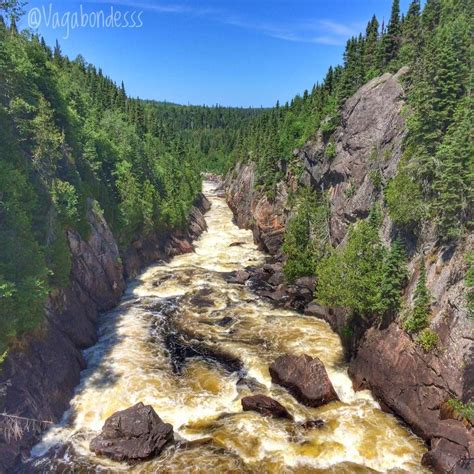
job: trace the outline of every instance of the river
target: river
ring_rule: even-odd
[[[381,411],[368,391],[353,392],[339,339],[325,322],[290,311],[275,308],[257,296],[247,287],[225,282],[224,273],[262,263],[266,257],[254,246],[251,232],[240,229],[233,224],[231,212],[222,198],[218,197],[212,183],[205,183],[205,192],[213,206],[206,216],[208,229],[195,244],[195,252],[175,257],[171,262],[153,264],[130,284],[120,305],[100,318],[98,343],[84,352],[88,367],[83,373],[70,407],[59,424],[50,429],[32,451],[32,466],[39,471],[87,472],[188,473],[256,472],[261,473],[363,473],[369,472],[424,473],[420,460],[427,447],[393,416]],[[208,440],[183,447],[168,447],[158,458],[131,467],[94,456],[88,449],[90,440],[97,435],[107,417],[140,401],[152,405],[163,420],[172,424],[178,440]],[[316,409],[303,406],[281,387],[271,384],[268,365],[282,353],[305,354],[321,358],[341,400]],[[295,421],[267,418],[253,412],[242,412],[240,398],[253,393],[264,393],[281,402],[295,416]],[[316,418],[324,419],[323,428],[304,430],[298,422]],[[180,338],[196,350],[185,359],[176,342]]]

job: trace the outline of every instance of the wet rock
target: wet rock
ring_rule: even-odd
[[[245,245],[245,242],[241,241],[237,241],[239,242],[234,242],[230,244],[229,243],[229,247],[233,247]]]
[[[282,304],[288,301],[289,300],[289,296],[287,292],[287,287],[285,284],[281,284],[273,291],[261,291],[259,294],[269,299],[278,304]]]
[[[163,422],[151,406],[145,406],[141,402],[129,408],[115,413],[106,420],[100,435],[93,439],[90,444],[90,449],[98,455],[105,456],[117,461],[127,461],[142,460],[159,455],[165,446],[174,439],[172,425]]]
[[[277,271],[272,274],[268,281],[268,283],[276,287],[277,286],[284,283],[285,281],[284,275],[282,271]]]
[[[207,446],[213,443],[213,438],[211,437],[204,437],[206,438],[195,439],[197,440],[186,441],[188,440],[179,441],[176,446],[179,449],[192,449]]]
[[[258,395],[248,396],[241,399],[242,407],[244,411],[254,411],[264,416],[270,416],[278,418],[292,419],[293,418],[284,406],[277,401],[267,396],[260,394],[256,394]]]
[[[186,364],[187,359],[196,357],[220,364],[229,372],[239,372],[243,367],[242,361],[232,354],[221,348],[216,345],[206,344],[204,341],[196,339],[196,335],[186,333],[185,329],[177,326],[173,320],[168,320],[166,324],[162,328],[165,343],[169,356],[172,369],[175,374],[181,375]]]
[[[437,474],[443,474],[447,473],[452,474],[471,474],[474,470],[474,457],[466,452],[466,449],[456,443],[443,438],[432,440],[432,448],[429,452],[425,453],[422,459],[422,464],[430,469]]]
[[[226,316],[224,317],[218,321],[217,322],[216,324],[222,327],[224,327],[230,324],[234,321],[234,318],[233,318],[229,316]]]
[[[175,276],[172,274],[166,274],[168,275],[164,275],[158,278],[157,280],[153,281],[152,285],[156,287],[173,278]]]
[[[198,308],[213,307],[214,303],[211,299],[198,295],[191,297],[190,302],[191,304],[198,307]]]
[[[243,284],[251,277],[251,273],[247,271],[243,270],[237,270],[239,271],[229,273],[229,274],[224,276],[224,277],[228,283],[232,283]]]
[[[256,379],[253,377],[243,377],[238,380],[237,385],[239,387],[247,387],[250,391],[255,393],[256,392],[263,391],[267,388],[266,387]]]
[[[323,364],[318,358],[312,358],[307,355],[296,356],[287,354],[279,357],[270,366],[269,371],[273,382],[287,388],[290,393],[299,401],[308,406],[317,407],[332,401],[339,400],[338,396],[334,389]]]
[[[272,291],[273,289],[272,285],[267,282],[262,276],[260,273],[259,275],[255,275],[251,277],[247,280],[247,285],[254,291]]]
[[[308,420],[300,424],[300,426],[304,429],[309,429],[322,428],[324,425],[325,424],[323,420],[319,419],[315,419],[313,420]]]

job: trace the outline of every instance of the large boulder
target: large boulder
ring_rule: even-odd
[[[264,416],[272,416],[278,418],[282,418],[291,419],[293,418],[284,406],[277,401],[267,396],[260,394],[256,394],[258,395],[249,396],[242,398],[241,402],[244,411],[255,411],[259,413]]]
[[[142,460],[158,455],[169,442],[173,441],[173,426],[162,421],[151,406],[145,406],[141,402],[129,408],[115,413],[106,420],[100,435],[93,439],[90,444],[90,449],[96,454],[105,456],[117,461]]]
[[[332,401],[339,400],[338,396],[334,389],[323,364],[318,358],[312,358],[307,355],[296,356],[287,354],[279,357],[270,366],[269,371],[273,382],[287,388],[290,393],[299,401],[304,404],[311,407],[318,407]]]

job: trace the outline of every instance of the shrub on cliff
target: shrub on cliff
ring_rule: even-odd
[[[401,293],[407,281],[406,255],[401,241],[397,239],[393,242],[389,250],[385,248],[379,236],[380,221],[381,217],[379,208],[375,207],[372,211],[368,219],[359,222],[350,229],[346,245],[335,250],[318,264],[316,272],[318,278],[316,292],[316,298],[320,303],[331,306],[338,306],[348,308],[360,315],[371,318],[388,313],[394,314],[399,311],[401,302]]]
[[[429,315],[430,317],[431,296],[426,284],[426,271],[424,258],[422,255],[421,259],[418,279],[414,294],[413,303],[413,308],[407,319],[406,318],[404,326],[408,333],[415,333],[420,331],[428,325]]]
[[[424,352],[429,352],[435,348],[439,342],[439,338],[436,332],[433,331],[429,328],[424,328],[420,333],[416,339],[416,342],[420,345]]]
[[[420,223],[425,216],[426,212],[426,206],[423,200],[420,188],[403,159],[399,164],[397,175],[389,182],[384,191],[384,197],[387,204],[390,217],[397,226],[406,229],[413,229]]]

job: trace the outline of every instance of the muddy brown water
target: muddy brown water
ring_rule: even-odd
[[[70,407],[59,424],[50,429],[32,451],[31,467],[39,471],[87,472],[190,473],[256,472],[261,473],[424,473],[420,460],[426,449],[424,443],[390,415],[384,413],[368,391],[354,392],[343,359],[342,348],[338,337],[325,322],[290,311],[274,308],[243,286],[227,283],[224,273],[264,262],[264,256],[254,245],[251,232],[239,229],[232,223],[232,215],[224,200],[216,195],[213,183],[205,183],[205,191],[213,206],[205,217],[209,228],[196,243],[195,253],[178,256],[169,263],[152,265],[130,284],[120,306],[101,317],[98,343],[84,353],[89,366],[83,373]],[[163,420],[173,425],[177,440],[199,441],[186,447],[169,446],[158,458],[132,466],[97,457],[88,450],[90,440],[99,432],[106,418],[118,411],[139,402],[152,405]],[[272,385],[268,371],[269,364],[282,353],[307,354],[321,358],[341,400],[316,409],[303,406],[281,387]],[[265,418],[254,412],[242,412],[240,398],[253,393],[264,393],[278,400],[294,415],[295,421]],[[324,419],[323,428],[303,429],[298,423],[316,418]]]

